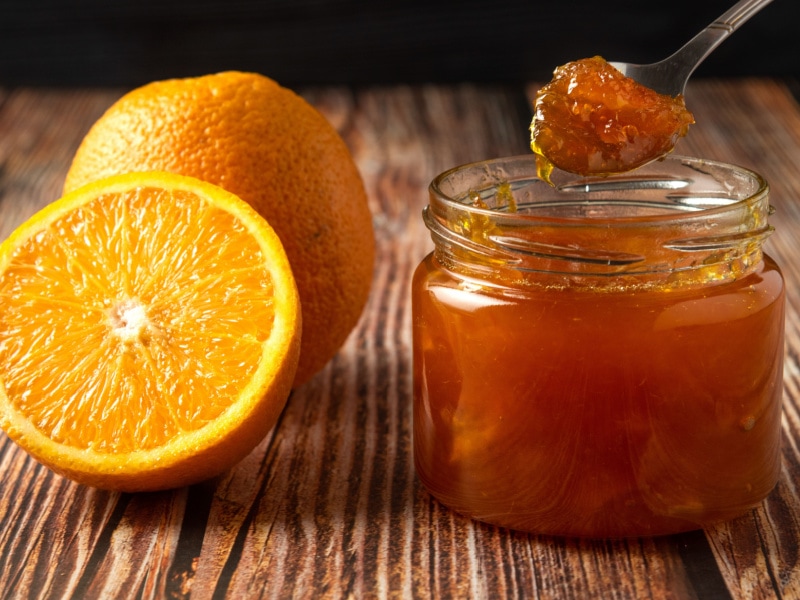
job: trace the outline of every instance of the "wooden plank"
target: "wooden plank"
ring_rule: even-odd
[[[111,90],[95,93],[49,89],[32,89],[20,88],[9,91],[4,101],[0,105],[0,239],[5,239],[14,228],[37,210],[60,196],[63,182],[71,158],[84,134],[107,106],[121,94],[117,91]]]
[[[301,91],[340,129],[362,171],[373,211],[377,243],[373,293],[361,321],[340,352],[317,377],[293,393],[277,426],[239,466],[216,480],[183,489],[153,494],[113,494],[75,485],[39,467],[4,436],[0,436],[0,597],[229,598],[256,597],[583,598],[601,593],[603,598],[800,598],[800,501],[796,487],[800,473],[800,323],[799,208],[800,109],[784,85],[767,80],[697,82],[687,97],[699,123],[678,150],[751,166],[772,182],[777,232],[769,242],[771,254],[784,266],[788,287],[786,389],[784,420],[784,470],[775,492],[758,508],[739,520],[683,535],[637,540],[581,540],[544,538],[483,525],[456,515],[429,497],[413,475],[411,429],[411,317],[407,290],[414,268],[432,246],[419,213],[427,201],[426,186],[435,173],[460,163],[526,151],[530,112],[523,90],[499,86],[394,86],[383,88],[308,88]],[[117,90],[88,91],[13,89],[0,102],[0,234],[3,238],[25,217],[57,196],[72,153],[88,125],[120,94]]]

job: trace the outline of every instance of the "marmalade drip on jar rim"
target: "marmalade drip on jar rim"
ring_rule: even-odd
[[[436,247],[417,268],[412,285],[414,378],[414,460],[420,480],[439,501],[464,515],[500,526],[543,534],[589,537],[618,537],[670,534],[739,516],[758,503],[773,489],[779,474],[785,285],[779,268],[761,247],[770,232],[767,184],[754,173],[730,165],[674,156],[621,177],[583,179],[555,170],[553,188],[537,179],[535,159],[529,155],[463,166],[444,173],[433,182],[425,218]]]
[[[538,91],[534,104],[535,113],[531,126],[531,147],[537,156],[539,176],[547,182],[554,167],[580,175],[601,175],[629,171],[671,152],[679,138],[685,136],[694,119],[686,107],[682,96],[672,97],[660,94],[624,75],[599,56],[570,62],[555,69],[553,79]]]

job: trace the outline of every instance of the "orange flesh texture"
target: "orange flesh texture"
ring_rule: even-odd
[[[141,188],[131,192],[102,196],[53,222],[20,247],[0,280],[3,311],[0,320],[0,365],[9,403],[33,422],[34,426],[54,441],[75,448],[115,454],[158,448],[177,436],[198,429],[220,416],[250,380],[261,358],[260,345],[269,338],[273,322],[272,281],[259,245],[236,217],[185,192]]]
[[[632,170],[671,152],[680,137],[685,136],[694,119],[685,106],[683,96],[672,97],[659,94],[625,76],[599,56],[568,63],[556,69],[552,81],[540,89],[535,100],[535,114],[531,127],[531,147],[536,154],[540,177],[547,182],[554,166],[565,171],[583,175],[605,175]]]

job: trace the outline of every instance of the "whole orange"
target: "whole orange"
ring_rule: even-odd
[[[302,97],[261,74],[225,72],[207,76],[154,82],[131,91],[114,103],[89,130],[75,155],[65,181],[65,193],[105,176],[138,171],[167,171],[190,176],[215,184],[242,198],[258,211],[276,231],[288,256],[300,295],[303,323],[300,360],[294,384],[300,386],[324,366],[339,349],[357,323],[370,292],[374,255],[374,232],[364,184],[348,148],[334,127]]]

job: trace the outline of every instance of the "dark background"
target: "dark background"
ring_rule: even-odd
[[[665,57],[727,9],[734,0],[641,0],[636,2],[563,0],[486,0],[482,1],[382,0],[197,0],[189,3],[170,0],[0,0],[0,85],[94,85],[133,86],[161,78],[196,75],[229,69],[260,71],[286,85],[325,84],[379,84],[437,82],[518,82],[547,80],[556,65],[597,53],[610,60],[649,62]],[[800,72],[800,0],[775,0],[712,54],[697,72],[697,76],[780,76],[796,81]]]

